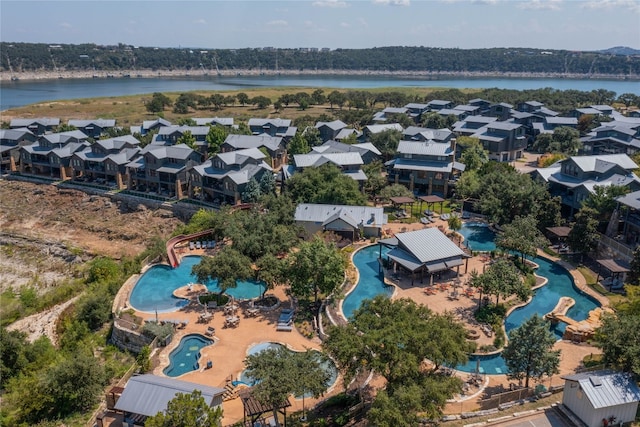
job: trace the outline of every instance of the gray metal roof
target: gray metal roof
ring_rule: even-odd
[[[369,125],[364,128],[369,131],[372,134],[376,134],[382,132],[386,130],[397,130],[401,132],[403,131],[403,127],[399,124],[397,123],[393,123],[391,124],[387,124]]]
[[[454,165],[452,162],[446,161],[431,161],[416,159],[406,159],[398,158],[386,163],[385,165],[393,165],[393,169],[398,170],[432,171],[433,172],[451,172]],[[455,169],[465,170],[457,167]]]
[[[151,154],[155,157],[159,159],[166,158],[171,158],[184,160],[188,158],[194,151],[194,150],[189,147],[185,144],[177,144],[179,145],[165,146],[157,146],[149,145],[144,148],[141,153],[146,154],[147,152]]]
[[[182,126],[172,125],[170,126],[165,126],[161,127],[158,131],[158,135],[170,135],[174,133],[178,133],[182,135],[189,131],[193,135],[207,135],[209,131],[209,126]]]
[[[262,135],[247,135],[229,134],[223,143],[229,145],[236,149],[259,148],[264,146],[265,147],[272,151],[276,151],[282,147],[282,137],[276,137],[264,134]]]
[[[428,228],[404,233],[397,233],[396,236],[399,242],[399,246],[414,256],[423,263],[428,263],[438,261],[445,261],[451,258],[460,257],[465,255],[462,249],[450,240],[446,235],[436,228]]]
[[[629,193],[623,196],[618,197],[616,200],[622,204],[623,204],[637,210],[640,210],[640,191],[634,191],[636,192]]]
[[[170,378],[157,376],[148,374],[148,375],[133,376],[129,380],[121,396],[116,403],[115,409],[122,411],[148,416],[152,416],[166,410],[168,402],[174,398],[177,393],[189,394],[196,390],[200,391],[206,402],[211,406],[215,398],[222,395],[225,390],[220,388],[208,386]]]
[[[27,118],[29,119],[22,118],[18,118],[12,119],[10,123],[10,127],[27,127],[33,124],[40,124],[44,126],[57,126],[61,123],[59,118],[42,117],[40,118]]]
[[[606,155],[578,156],[573,156],[568,159],[563,160],[563,162],[571,160],[583,171],[594,171],[598,170],[602,171],[604,163],[617,165],[627,170],[632,170],[638,168],[638,166],[627,154],[610,154]]]
[[[22,138],[26,135],[33,135],[33,133],[26,128],[22,128],[18,129],[0,129],[0,139],[13,140],[17,141]]]
[[[640,389],[638,386],[628,374],[620,372],[602,371],[588,372],[562,377],[566,380],[578,382],[584,393],[592,405],[595,409],[621,405],[636,402],[640,402]]]
[[[247,158],[251,158],[255,160],[260,160],[266,158],[266,155],[257,148],[249,148],[245,149],[233,151],[223,153],[219,153],[215,156],[219,158],[227,165],[236,164],[241,164],[245,162]]]
[[[327,122],[317,122],[315,126],[315,128],[319,128],[323,126],[326,126],[333,130],[339,130],[344,128],[348,126],[346,124],[340,120],[333,120],[335,121]]]
[[[545,120],[547,123],[552,124],[571,126],[577,125],[578,121],[578,119],[574,117],[546,117]]]
[[[95,125],[102,128],[109,127],[115,127],[116,119],[103,119],[83,120],[79,120],[71,119],[67,122],[70,126],[74,126],[79,128],[82,127],[86,127],[91,125]]]
[[[396,151],[400,154],[409,154],[427,156],[450,156],[453,151],[449,143],[441,143],[417,141],[412,141],[400,140]]]
[[[364,164],[360,153],[356,152],[349,152],[345,153],[314,153],[294,155],[294,162],[297,168],[302,168],[316,166],[316,167],[326,163],[332,163],[339,166],[354,165],[360,165]]]
[[[323,223],[328,219],[340,214],[344,213],[355,220],[357,224],[362,223],[367,226],[381,226],[387,223],[387,217],[384,213],[382,208],[366,206],[337,205],[319,204],[299,204],[296,208],[294,217],[295,221]]]
[[[233,126],[234,122],[234,118],[222,118],[214,117],[212,118],[193,118],[193,119],[197,126],[209,125]]]
[[[248,120],[248,126],[259,126],[272,125],[278,127],[288,127],[292,124],[290,119],[270,118],[253,118]]]
[[[422,262],[409,253],[401,249],[396,247],[387,253],[387,256],[396,262],[410,271],[414,271],[420,268],[423,264]]]

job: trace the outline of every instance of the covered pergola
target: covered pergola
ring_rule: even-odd
[[[391,197],[390,200],[394,206],[395,207],[399,207],[399,206],[405,209],[404,206],[408,204],[408,205],[412,206],[409,212],[409,216],[411,216],[412,207],[415,202],[414,198],[408,197],[401,196],[397,197]]]
[[[611,273],[611,280],[612,281],[608,282],[609,288],[610,292],[614,286],[615,282],[622,283],[621,276],[630,271],[629,269],[629,265],[626,261],[613,259],[600,259],[596,260],[600,267],[603,267]],[[597,274],[596,283],[599,281],[601,269],[599,267]]]
[[[547,233],[548,231],[549,236],[553,241],[557,242],[558,249],[560,249],[560,246],[564,244],[571,230],[571,227],[565,226],[560,226],[556,227],[546,227]]]
[[[429,274],[432,282],[434,275],[450,269],[456,268],[456,275],[458,275],[460,266],[465,264],[465,274],[467,269],[469,256],[437,228],[426,228],[426,229],[396,234],[395,237],[380,240],[380,258],[382,254],[382,245],[392,249],[387,253],[387,258],[394,263],[394,267],[400,266],[411,274],[413,286],[416,273],[420,274],[421,283],[423,282],[425,273]]]
[[[433,211],[434,206],[437,202],[438,203],[440,204],[440,208],[439,213],[442,214],[443,204],[445,200],[445,199],[442,198],[436,195],[429,195],[425,196],[421,196],[419,197],[420,201],[420,210],[422,213],[422,204],[424,201],[427,205],[427,209]]]
[[[252,426],[256,425],[258,420],[263,417],[263,415],[268,413],[273,414],[273,407],[264,405],[257,400],[253,394],[253,388],[251,387],[240,391],[238,394],[243,404],[244,420],[243,425],[248,425]],[[286,408],[292,406],[288,399],[279,405],[278,409],[278,413],[282,414],[284,418],[284,427],[287,427]],[[246,423],[248,418],[251,423]]]

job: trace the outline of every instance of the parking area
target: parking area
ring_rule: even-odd
[[[564,419],[554,410],[548,410],[543,413],[540,413],[523,418],[520,418],[512,420],[505,420],[500,422],[499,425],[503,427],[574,427],[574,424],[570,423]]]

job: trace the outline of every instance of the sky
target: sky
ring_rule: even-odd
[[[140,1],[88,0],[63,1],[53,0],[0,0],[0,40],[7,42],[124,44],[136,46],[217,48],[222,49],[271,47],[280,48],[365,48],[387,46],[417,46],[451,48],[525,47],[547,49],[598,50],[616,46],[628,46],[640,50],[640,0],[362,0],[356,1],[334,0],[292,0],[286,1],[264,0],[212,0],[188,1],[144,0]]]

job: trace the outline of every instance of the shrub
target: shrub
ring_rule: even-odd
[[[487,323],[493,325],[497,323],[501,324],[505,317],[506,313],[506,306],[502,304],[495,305],[493,304],[489,304],[478,309],[475,313],[475,318],[480,322]]]

